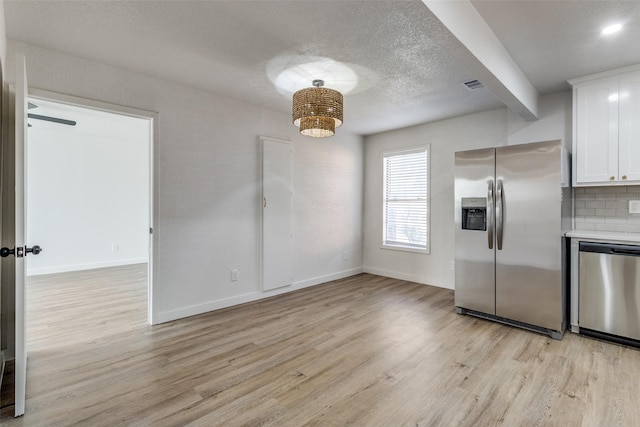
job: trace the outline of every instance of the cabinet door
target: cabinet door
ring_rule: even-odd
[[[576,89],[576,153],[576,184],[615,182],[618,178],[618,84],[616,80],[581,86]]]
[[[631,181],[640,182],[640,73],[635,75],[621,79],[619,86],[619,179],[624,182]]]

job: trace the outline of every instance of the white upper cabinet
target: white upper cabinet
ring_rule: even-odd
[[[640,184],[640,65],[623,69],[568,81],[573,85],[573,182],[573,186]]]
[[[624,180],[631,181],[640,182],[640,73],[620,79],[619,88],[619,135],[618,139],[619,147],[619,175]]]

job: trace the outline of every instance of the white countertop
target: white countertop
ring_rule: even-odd
[[[620,232],[598,231],[578,230],[574,230],[566,233],[566,237],[580,239],[589,239],[605,241],[631,242],[640,244],[640,233],[626,233]]]

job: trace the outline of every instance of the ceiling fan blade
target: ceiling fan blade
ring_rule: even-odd
[[[77,122],[75,121],[46,116],[34,114],[28,114],[28,118],[46,121],[62,124],[66,125],[75,126]]]

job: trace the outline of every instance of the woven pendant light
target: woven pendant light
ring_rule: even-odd
[[[343,97],[341,93],[335,90],[323,88],[324,81],[315,79],[312,83],[314,87],[306,88],[295,92],[293,96],[292,119],[294,125],[299,127],[301,134],[312,137],[329,137],[335,135],[335,128],[342,126],[343,116]]]

